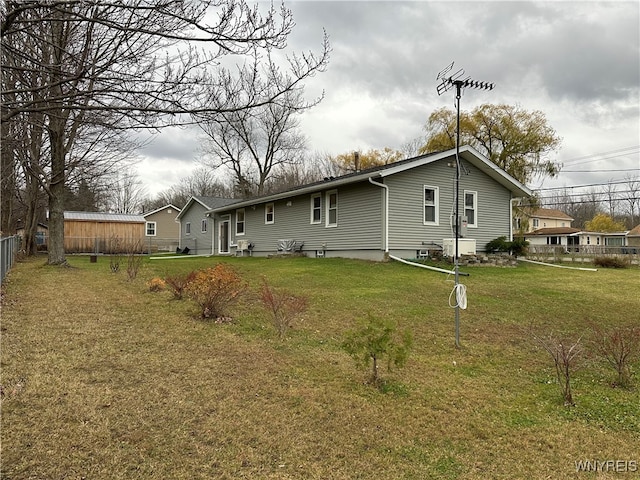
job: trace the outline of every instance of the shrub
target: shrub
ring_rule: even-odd
[[[212,268],[209,268],[195,272],[193,280],[186,285],[185,292],[187,296],[193,300],[199,305],[201,318],[206,319],[212,318],[217,320],[227,317],[228,309],[237,302],[246,288],[245,284],[235,270],[229,266],[224,264],[219,264]]]
[[[361,320],[359,329],[349,331],[342,347],[357,363],[365,368],[372,368],[370,383],[380,388],[383,384],[380,379],[379,372],[379,363],[386,357],[389,372],[392,366],[401,367],[405,365],[412,343],[412,337],[410,331],[405,331],[400,339],[396,333],[396,328],[387,321],[369,315],[367,320]]]
[[[159,292],[165,289],[166,287],[166,283],[161,278],[155,277],[148,282],[149,290],[152,292]]]
[[[494,239],[487,243],[485,248],[487,252],[491,253],[500,252],[505,252],[509,250],[509,246],[510,242],[508,242],[506,236],[502,236]]]
[[[525,254],[528,246],[529,246],[529,242],[524,239],[524,237],[516,237],[510,244],[509,249],[512,255],[517,256],[521,256]]]
[[[263,282],[260,293],[260,299],[264,307],[271,315],[272,322],[277,331],[279,337],[283,338],[288,330],[292,327],[293,320],[304,312],[308,307],[308,300],[306,297],[298,296],[284,292],[275,291],[263,278]]]
[[[606,331],[597,325],[592,325],[593,337],[591,342],[597,355],[606,360],[609,365],[614,368],[617,374],[617,378],[614,385],[626,388],[632,387],[631,368],[632,363],[640,357],[640,326],[622,326]]]
[[[197,273],[196,271],[192,271],[186,274],[179,274],[171,276],[167,276],[164,280],[166,284],[170,289],[176,299],[182,299],[186,288],[189,283],[194,279]]]
[[[141,244],[139,240],[129,242],[126,246],[127,254],[127,273],[129,280],[134,280],[137,276],[138,272],[142,265],[143,257],[139,252],[141,252]]]
[[[596,257],[594,260],[594,265],[599,267],[606,268],[627,268],[628,264],[626,260],[615,256],[610,257]]]
[[[488,253],[505,252],[509,252],[513,255],[520,256],[524,254],[529,244],[523,237],[517,237],[512,241],[507,241],[507,236],[502,236],[488,242],[485,248]]]
[[[565,406],[575,406],[571,386],[571,381],[572,375],[578,364],[581,359],[582,351],[581,339],[575,341],[564,341],[551,334],[544,336],[539,336],[532,332],[531,333],[533,340],[550,355],[554,362],[556,376],[562,395],[563,401]]]

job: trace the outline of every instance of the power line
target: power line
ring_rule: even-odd
[[[581,188],[592,187],[605,186],[623,184],[627,184],[629,180],[618,180],[614,181],[601,183],[586,184],[582,185],[569,186],[555,187],[551,187],[535,189],[537,191],[559,190],[568,189]]]
[[[567,160],[564,162],[560,162],[564,165],[571,166],[575,165],[589,163],[628,155],[640,152],[640,145],[635,145],[637,146],[632,146],[605,152],[587,155]],[[603,157],[601,158],[595,158],[597,157]]]
[[[589,171],[581,170],[561,170],[561,173],[582,173],[586,174],[591,173],[598,173],[617,172],[640,171],[640,168],[632,168],[630,169],[613,169],[591,170],[587,170]]]

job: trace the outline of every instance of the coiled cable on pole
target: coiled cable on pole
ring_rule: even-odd
[[[456,284],[452,290],[449,296],[449,305],[452,309],[458,307],[462,309],[467,309],[467,299],[466,286],[463,284]],[[451,303],[454,298],[455,296],[455,303]]]

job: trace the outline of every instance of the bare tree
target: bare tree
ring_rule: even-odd
[[[209,154],[204,157],[203,162],[214,169],[224,166],[232,173],[238,194],[242,199],[265,194],[272,176],[283,172],[284,168],[300,163],[306,146],[306,141],[299,129],[299,114],[317,104],[320,99],[310,102],[304,101],[301,88],[283,95],[277,103],[272,103],[251,111],[240,111],[204,118],[200,125],[206,136],[206,148]],[[271,76],[280,76],[280,72],[268,72],[265,77],[255,81],[265,84],[263,88],[271,89]],[[282,80],[275,80],[275,85]]]
[[[607,184],[602,187],[602,194],[606,199],[608,205],[609,211],[609,216],[614,219],[616,215],[616,209],[618,202],[618,197],[617,188],[612,179]]]
[[[146,188],[132,167],[130,167],[119,171],[112,176],[109,186],[106,201],[109,210],[116,213],[133,214],[141,212],[143,208],[144,200],[146,193]]]
[[[259,53],[283,48],[294,24],[291,12],[283,6],[278,10],[271,7],[264,15],[241,0],[216,0],[197,2],[181,2],[170,0],[107,2],[96,0],[56,2],[42,0],[29,2],[9,1],[4,4],[1,23],[3,92],[1,112],[2,123],[30,113],[40,113],[49,149],[46,185],[49,207],[49,264],[65,264],[63,219],[65,186],[68,181],[70,155],[81,129],[88,126],[111,130],[124,130],[132,128],[157,128],[185,121],[184,114],[223,113],[245,111],[275,102],[298,87],[300,82],[324,68],[328,60],[329,50],[326,35],[321,55],[307,54],[290,56],[288,66],[290,74],[280,76],[270,90],[252,83],[263,59]],[[235,74],[220,65],[220,60],[227,55],[246,56],[251,60]],[[204,17],[209,10],[215,15],[214,23]],[[276,71],[276,67],[269,62],[268,69]]]
[[[192,196],[233,198],[233,188],[230,181],[226,183],[222,180],[216,177],[214,172],[210,169],[205,167],[200,167],[193,171],[191,175],[183,178],[175,185],[159,193],[152,199],[148,199],[145,203],[144,211],[151,211],[169,204],[182,208]]]
[[[621,199],[626,205],[625,206],[626,215],[630,218],[627,226],[631,229],[637,225],[638,221],[638,217],[637,212],[640,205],[640,176],[625,175],[625,179],[627,188]]]

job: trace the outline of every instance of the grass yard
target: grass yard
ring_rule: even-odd
[[[461,313],[461,350],[454,347],[454,312],[447,303],[454,282],[445,275],[396,263],[374,263],[341,259],[189,258],[177,260],[145,260],[137,279],[128,282],[126,272],[110,273],[108,256],[90,264],[88,257],[70,257],[71,268],[46,267],[42,257],[18,263],[7,277],[2,305],[2,479],[462,479],[637,478],[640,474],[640,364],[634,363],[636,389],[611,388],[614,371],[597,359],[586,358],[573,378],[574,408],[563,407],[551,357],[532,342],[526,327],[572,339],[587,338],[591,321],[607,327],[640,323],[640,269],[587,272],[526,265],[515,268],[466,268],[471,275],[460,279],[468,288],[468,309]],[[250,293],[233,311],[234,323],[220,324],[199,320],[197,310],[189,300],[173,300],[170,292],[149,292],[148,279],[214,265],[221,260],[235,267],[250,285]],[[346,332],[369,313],[396,321],[400,329],[413,332],[413,348],[405,368],[383,373],[387,381],[383,392],[365,383],[368,372],[358,368],[341,347]],[[309,309],[281,341],[255,296],[264,275],[274,287],[309,296]],[[590,473],[576,471],[576,461],[625,461]]]

